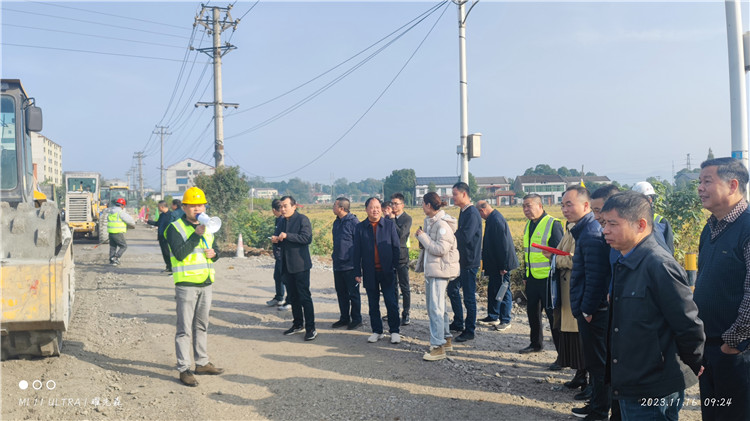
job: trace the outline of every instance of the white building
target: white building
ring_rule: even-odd
[[[415,196],[415,205],[421,205],[423,196],[428,192],[433,191],[439,195],[445,202],[452,205],[452,186],[460,180],[458,176],[443,176],[439,177],[416,177]]]
[[[517,176],[514,183],[513,190],[516,192],[520,192],[524,195],[535,193],[541,196],[543,203],[547,205],[558,204],[562,202],[562,197],[565,191],[568,186],[565,180],[560,175],[532,175],[528,176]]]
[[[261,187],[259,188],[255,188],[251,189],[252,196],[253,198],[268,199],[272,199],[278,197],[279,194],[277,189],[271,188]]]
[[[195,177],[201,174],[210,175],[214,174],[214,167],[196,160],[189,158],[165,168],[165,194],[169,194],[175,196],[181,196],[187,188],[194,186]]]
[[[489,197],[488,200],[493,204],[497,206],[504,205],[510,205],[514,203],[515,192],[511,190],[511,185],[507,178],[503,176],[499,176],[495,177],[475,177],[479,189],[484,190]]]
[[[37,165],[37,176],[39,183],[48,182],[57,186],[62,186],[63,181],[62,170],[62,147],[39,133],[31,132],[32,156],[32,162]]]

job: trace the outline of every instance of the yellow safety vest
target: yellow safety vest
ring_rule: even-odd
[[[661,215],[654,213],[654,223],[662,223],[660,222],[664,219],[663,218]]]
[[[127,230],[125,222],[124,223],[120,217],[119,212],[113,212],[108,214],[108,218],[107,229],[109,234],[123,233]]]
[[[554,222],[559,220],[547,214],[537,225],[532,235],[529,234],[530,221],[526,224],[523,241],[524,249],[524,254],[526,258],[526,277],[531,276],[536,279],[545,279],[549,276],[550,262],[542,253],[540,249],[532,248],[530,244],[534,243],[545,246],[548,245],[551,232]]]
[[[184,282],[200,284],[204,283],[208,277],[214,283],[215,272],[213,262],[206,257],[205,250],[212,248],[215,236],[205,231],[200,244],[182,261],[176,259],[170,247],[170,254],[173,277],[175,284]],[[194,233],[195,229],[192,225],[186,225],[181,218],[171,223],[176,229],[185,242]],[[166,229],[164,235],[166,239]]]

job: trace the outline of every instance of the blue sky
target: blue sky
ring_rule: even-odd
[[[474,7],[466,22],[469,99],[469,131],[483,133],[482,157],[469,163],[475,176],[514,176],[539,163],[593,171],[628,184],[653,176],[667,177],[685,166],[687,153],[695,167],[704,159],[710,146],[718,157],[730,153],[729,91],[724,2],[502,2],[482,0]],[[223,101],[241,104],[238,109],[225,111],[226,163],[273,182],[294,177],[325,183],[343,176],[352,182],[369,177],[383,178],[394,169],[414,168],[418,176],[458,175],[459,112],[457,6],[447,3],[356,70],[283,117],[264,123],[333,81],[382,44],[283,97],[264,103],[332,69],[440,2],[296,2],[238,1],[232,10],[233,19],[244,15],[236,31],[226,30],[221,39],[239,47],[223,57]],[[63,170],[95,170],[110,178],[125,178],[136,151],[144,151],[145,184],[159,190],[159,144],[152,132],[157,123],[171,127],[165,146],[165,166],[189,157],[212,164],[213,110],[193,107],[196,101],[213,102],[209,57],[196,51],[186,52],[200,3],[184,2],[2,2],[2,78],[19,78],[44,111],[45,135],[63,146]],[[209,36],[198,30],[191,45],[208,47]],[[744,31],[748,30],[748,2],[743,2]],[[61,49],[90,51],[120,55],[94,54]]]

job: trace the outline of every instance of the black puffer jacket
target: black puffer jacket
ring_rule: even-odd
[[[611,277],[610,272],[609,258],[610,248],[603,237],[601,225],[594,219],[594,214],[590,212],[580,219],[570,231],[576,241],[570,284],[570,294],[572,315],[577,318],[582,316],[582,312],[592,316],[597,310],[608,308],[607,297],[608,289]]]

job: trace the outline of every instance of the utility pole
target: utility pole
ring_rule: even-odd
[[[743,39],[741,2],[736,0],[725,0],[725,7],[727,31],[730,91],[731,137],[731,151],[732,157],[741,160],[746,167],[748,167],[748,102],[746,90],[746,72],[750,71],[750,63],[745,62],[750,60],[750,47],[742,44],[750,43],[750,32],[746,32]],[[746,191],[746,198],[749,198],[750,191]]]
[[[691,162],[690,155],[688,152],[686,160],[686,167],[688,171],[691,171]]]
[[[153,134],[159,134],[161,139],[161,151],[160,168],[159,166],[160,172],[160,194],[161,200],[164,200],[164,140],[164,136],[173,134],[165,132],[166,129],[168,129],[168,126],[156,126],[156,129],[159,129],[159,131],[154,131]]]
[[[466,64],[465,25],[466,21],[465,8],[465,3],[469,0],[453,0],[458,5],[459,35],[459,69],[460,101],[460,144],[458,148],[458,153],[460,156],[460,181],[467,183],[469,182],[468,175],[469,171],[468,166],[468,109]]]
[[[214,101],[210,103],[204,102],[197,102],[195,107],[214,105],[215,149],[214,155],[216,168],[224,166],[223,109],[230,106],[237,108],[239,104],[235,103],[223,103],[222,94],[221,63],[221,58],[230,51],[236,47],[227,42],[225,46],[221,46],[221,33],[230,27],[235,29],[239,20],[232,20],[230,12],[232,5],[226,7],[208,6],[202,4],[201,12],[196,16],[194,26],[199,23],[206,28],[208,33],[213,35],[213,46],[209,48],[201,48],[196,50],[205,53],[213,59],[214,81]],[[212,11],[211,18],[206,14],[208,10]],[[223,20],[220,16],[221,12],[225,12]]]
[[[138,161],[138,167],[139,189],[139,195],[141,201],[144,197],[143,182],[142,159],[146,156],[141,152],[137,152],[133,155]]]

